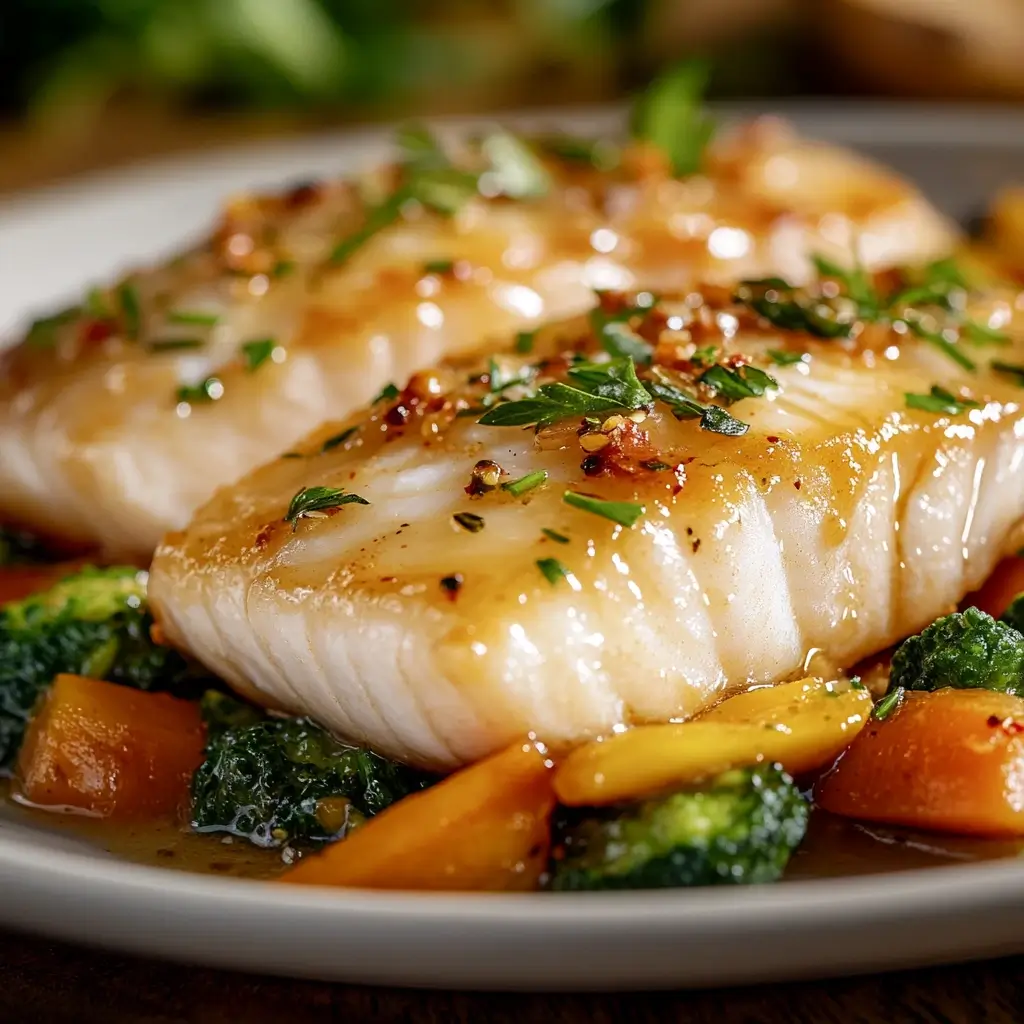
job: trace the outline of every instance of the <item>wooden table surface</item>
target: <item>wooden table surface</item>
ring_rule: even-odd
[[[603,1024],[683,1021],[699,1024],[844,1024],[911,1024],[1007,1024],[1024,1020],[1024,957],[863,978],[688,993],[569,995],[520,995],[391,990],[273,979],[155,962],[75,947],[0,931],[0,1020],[30,1024],[281,1024],[286,1021],[307,1024],[331,1021],[419,1024],[532,1024],[536,1022]]]

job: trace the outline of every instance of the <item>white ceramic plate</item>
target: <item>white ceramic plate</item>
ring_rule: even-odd
[[[598,989],[712,985],[866,971],[1024,951],[1024,862],[1007,861],[752,888],[605,894],[470,895],[386,894],[336,890],[310,890],[160,870],[126,863],[62,835],[0,817],[0,923],[136,952],[251,970],[367,983],[510,989]],[[225,192],[344,170],[376,158],[385,148],[387,133],[372,131],[256,146],[143,166],[0,202],[0,334],[118,269],[167,251],[208,223]],[[818,105],[786,110],[806,132],[865,148],[917,178],[938,203],[962,220],[979,209],[999,184],[1024,179],[1024,116],[1010,111]],[[550,114],[540,120],[576,131],[607,130],[618,123],[615,111]]]

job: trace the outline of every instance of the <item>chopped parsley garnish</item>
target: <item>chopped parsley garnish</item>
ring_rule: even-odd
[[[875,704],[873,713],[876,720],[883,721],[891,715],[898,707],[902,701],[905,694],[905,688],[900,686],[885,695]]]
[[[880,299],[869,276],[859,264],[850,269],[842,267],[820,254],[814,254],[811,258],[818,273],[821,277],[834,279],[843,285],[847,295],[857,304],[859,315],[869,319],[876,319],[880,312]]]
[[[321,453],[326,453],[337,447],[342,445],[352,437],[359,430],[359,426],[352,426],[326,439],[322,444],[321,449]]]
[[[932,385],[929,394],[923,394],[905,393],[906,407],[941,414],[958,415],[972,408],[980,408],[980,402],[957,397],[947,390],[938,385]]]
[[[56,314],[35,320],[28,329],[25,340],[27,345],[37,348],[44,348],[53,346],[56,341],[56,334],[61,327],[76,320],[81,312],[80,307],[72,307]]]
[[[806,361],[810,358],[807,353],[786,351],[773,349],[768,349],[767,354],[772,362],[779,366],[787,366]]]
[[[564,134],[539,137],[535,142],[541,151],[565,162],[587,164],[598,170],[607,172],[615,168],[621,159],[620,147],[605,139],[591,139]]]
[[[166,314],[166,318],[169,323],[180,325],[190,325],[212,327],[217,325],[221,317],[215,313],[208,313],[199,311],[177,310],[171,310]]]
[[[536,564],[538,568],[550,584],[555,585],[567,578],[571,575],[570,570],[558,560],[554,558],[545,558],[536,560]]]
[[[528,354],[532,352],[537,331],[521,331],[517,333],[515,341],[515,351],[520,354]]]
[[[627,322],[633,317],[647,313],[647,307],[628,307],[623,311],[610,314],[598,307],[589,314],[591,327],[604,350],[614,357],[628,357],[641,366],[651,364],[653,356],[653,346],[637,334]]]
[[[827,340],[850,337],[856,324],[855,318],[839,313],[824,299],[808,296],[781,278],[768,278],[741,282],[735,296],[738,301],[748,306],[766,321],[785,331],[802,332]]]
[[[394,383],[388,382],[372,400],[370,404],[377,404],[384,401],[392,401],[397,398],[401,393],[398,387]]]
[[[489,388],[491,395],[497,395],[514,385],[527,383],[532,379],[535,373],[535,369],[529,365],[519,367],[507,374],[492,356],[488,362],[488,372]]]
[[[965,320],[960,331],[971,343],[977,346],[992,345],[1005,345],[1010,343],[1010,337],[1006,332],[974,320]]]
[[[451,259],[438,259],[425,262],[423,265],[423,272],[429,274],[446,275],[452,273],[455,265],[455,261]]]
[[[763,396],[769,387],[778,387],[777,381],[764,371],[752,366],[745,366],[735,369],[716,364],[699,377],[700,382],[711,388],[730,401],[736,401],[746,398]]]
[[[220,379],[214,376],[210,376],[195,385],[182,385],[177,389],[176,398],[179,403],[201,403],[219,400],[224,395],[224,386]]]
[[[470,533],[478,533],[484,528],[485,524],[483,517],[471,512],[459,512],[452,516],[453,521],[460,527]]]
[[[114,315],[109,302],[107,294],[102,288],[92,287],[87,291],[84,303],[84,309],[87,314],[98,319],[105,320],[111,319]]]
[[[117,291],[125,332],[128,337],[133,339],[138,337],[141,324],[141,304],[138,291],[135,285],[130,282],[124,282],[119,287]]]
[[[911,317],[905,320],[908,327],[916,336],[937,348],[942,353],[966,370],[973,372],[977,370],[977,365],[959,349],[957,345],[947,337],[944,331],[934,330],[925,327],[918,317]]]
[[[748,431],[749,425],[733,416],[724,409],[717,406],[703,404],[694,397],[676,386],[658,381],[647,381],[645,386],[649,393],[655,398],[667,404],[675,417],[681,420],[699,418],[701,429],[730,436],[740,436]]]
[[[992,370],[1004,375],[1014,378],[1014,383],[1024,388],[1024,364],[1016,364],[1000,361],[993,361],[990,365]]]
[[[631,528],[645,512],[645,506],[636,503],[628,502],[611,501],[592,496],[569,491],[563,493],[563,501],[570,506],[586,511],[610,520],[624,527]]]
[[[624,410],[636,410],[650,408],[650,397],[638,378],[632,359],[626,357],[599,364],[580,364],[569,369],[568,374],[571,384],[558,382],[542,385],[533,397],[502,403],[487,411],[480,419],[481,424],[499,426],[544,426],[570,417]]]
[[[711,65],[705,60],[691,60],[683,63],[656,80],[635,105],[632,120],[633,137],[650,142],[664,152],[671,164],[673,174],[679,177],[695,173],[700,169],[705,148],[713,135],[715,126],[703,108],[703,97],[710,77]]]
[[[551,186],[551,180],[545,168],[526,142],[507,131],[498,131],[490,134],[483,140],[482,151],[491,165],[481,178],[481,189],[516,199],[539,198],[547,194]]]
[[[548,480],[548,472],[544,470],[539,470],[530,473],[514,481],[507,482],[502,484],[502,489],[507,491],[515,497],[519,497],[540,486]]]
[[[570,542],[570,538],[550,528],[542,528],[541,532],[544,536],[553,541],[560,544],[567,544]]]
[[[262,364],[273,357],[277,344],[274,339],[260,339],[247,342],[241,345],[241,350],[246,370],[252,372],[259,368]]]
[[[159,339],[152,342],[148,345],[149,350],[155,352],[185,350],[191,350],[203,348],[205,343],[201,339],[184,337],[180,338],[171,338]]]
[[[337,509],[347,504],[354,503],[365,505],[370,504],[367,500],[356,494],[346,493],[343,489],[320,486],[301,488],[292,499],[283,521],[291,523],[294,532],[297,528],[299,520]]]

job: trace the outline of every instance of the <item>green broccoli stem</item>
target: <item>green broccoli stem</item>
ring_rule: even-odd
[[[704,785],[638,803],[599,810],[588,808],[566,812],[557,830],[549,888],[561,891],[612,889],[634,889],[763,883],[777,880],[806,831],[809,808],[790,777],[776,765],[727,771]]]

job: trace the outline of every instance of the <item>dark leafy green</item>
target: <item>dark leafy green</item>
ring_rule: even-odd
[[[403,797],[429,785],[433,778],[366,750],[342,743],[307,718],[264,718],[261,713],[220,693],[208,693],[202,702],[209,730],[206,758],[192,779],[191,827],[198,832],[222,832],[246,838],[259,847],[275,847],[339,839],[363,821]]]

